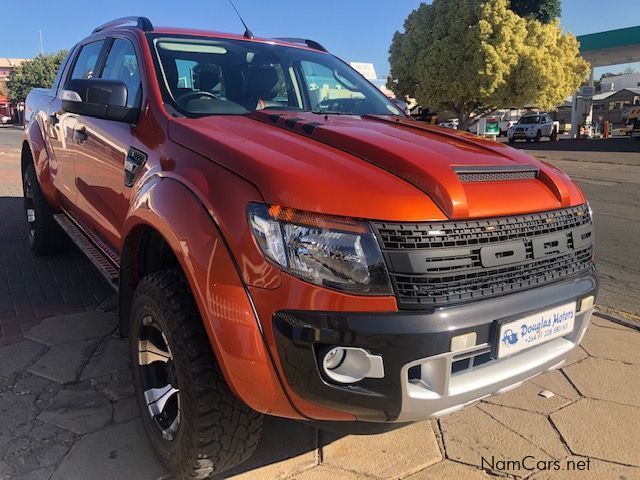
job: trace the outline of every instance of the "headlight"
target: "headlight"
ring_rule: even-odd
[[[347,218],[308,213],[280,207],[251,203],[248,208],[249,222],[258,245],[265,256],[289,273],[311,283],[352,293],[374,295],[391,295],[392,291],[383,258],[375,238],[366,223]]]

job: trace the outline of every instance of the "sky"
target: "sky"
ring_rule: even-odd
[[[156,25],[172,26],[241,33],[244,29],[226,0],[104,0],[96,2],[84,0],[65,0],[61,2],[46,0],[4,0],[2,8],[3,23],[0,44],[0,57],[30,58],[40,52],[40,30],[45,53],[70,47],[90,33],[93,28],[114,18],[132,15],[145,15]],[[298,0],[235,0],[236,5],[255,36],[274,37],[281,36],[311,38],[321,43],[333,53],[347,61],[372,62],[380,79],[388,74],[388,50],[394,31],[401,30],[406,16],[422,2],[417,0],[326,0],[309,2]],[[637,6],[638,0],[563,0],[561,23],[564,29],[578,35],[640,25],[640,10]],[[624,70],[624,65],[603,69],[613,72]],[[597,68],[595,79],[604,71]],[[631,66],[640,70],[639,63]]]

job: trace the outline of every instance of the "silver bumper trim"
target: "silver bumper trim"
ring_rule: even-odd
[[[567,336],[555,339],[506,358],[493,360],[464,372],[452,375],[452,362],[463,354],[470,354],[487,348],[486,343],[461,352],[450,352],[414,361],[403,366],[401,370],[402,386],[402,408],[396,422],[416,421],[446,415],[492,395],[503,393],[519,386],[525,381],[547,371],[561,367],[572,350],[578,346],[584,335],[589,324],[593,311],[593,306],[577,314],[574,330]],[[409,380],[409,368],[420,365],[421,379]]]

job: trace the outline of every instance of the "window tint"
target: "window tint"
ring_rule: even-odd
[[[81,49],[75,64],[71,77],[71,79],[86,79],[94,77],[95,72],[94,71],[104,42],[103,40],[84,45]]]
[[[141,89],[141,83],[138,63],[132,43],[124,39],[115,39],[111,47],[107,57],[101,78],[105,79],[122,81],[127,87],[128,92],[127,101],[127,106],[131,108],[140,105]]]

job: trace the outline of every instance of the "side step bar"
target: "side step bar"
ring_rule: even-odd
[[[68,235],[71,239],[89,259],[107,281],[111,287],[117,290],[119,278],[119,268],[102,249],[96,246],[94,242],[65,214],[55,214],[54,218],[59,225]]]

